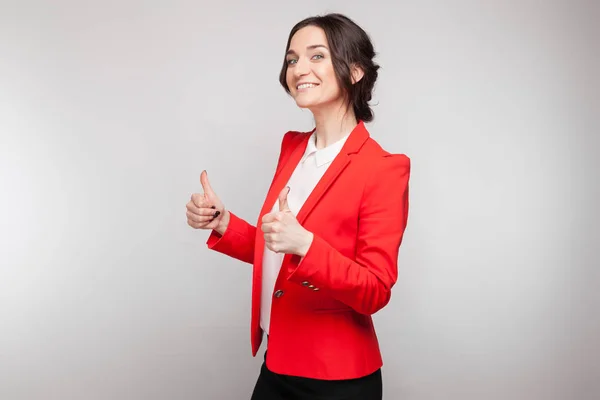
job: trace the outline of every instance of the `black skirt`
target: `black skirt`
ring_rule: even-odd
[[[251,399],[252,400],[372,400],[382,400],[382,375],[380,369],[369,375],[360,378],[344,380],[324,380],[278,374],[271,371],[266,367],[266,362],[263,362]]]

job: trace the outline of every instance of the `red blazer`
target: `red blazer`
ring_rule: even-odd
[[[406,155],[388,153],[372,138],[361,120],[351,133],[343,147],[298,213],[297,218],[301,225],[314,234],[313,243],[303,259],[295,255],[286,254],[274,289],[266,366],[276,373],[328,380],[357,378],[373,372],[383,365],[378,342],[371,316],[389,302],[392,288],[397,278],[397,258],[408,218],[410,161]],[[276,172],[255,227],[231,213],[230,223],[222,236],[212,230],[207,242],[209,248],[253,265],[251,332],[252,353],[255,357],[264,336],[259,323],[264,238],[260,226],[263,215],[269,211],[303,155],[311,132],[289,131],[284,136]]]

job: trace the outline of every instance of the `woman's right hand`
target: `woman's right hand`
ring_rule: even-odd
[[[225,208],[223,204],[212,189],[209,183],[206,170],[200,174],[200,180],[204,194],[196,193],[192,194],[191,199],[186,206],[186,213],[188,225],[196,229],[209,229],[217,231],[221,235],[225,232],[230,218],[229,212]]]

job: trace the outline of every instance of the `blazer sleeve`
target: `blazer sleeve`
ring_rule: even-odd
[[[230,211],[230,220],[225,232],[221,235],[213,229],[206,243],[208,248],[247,263],[253,264],[254,260],[254,250],[256,227],[243,220]]]
[[[225,232],[221,235],[213,229],[206,243],[208,248],[247,263],[253,264],[254,260],[256,229],[257,228],[230,211],[230,222]],[[276,170],[276,174],[280,170],[281,164],[285,158],[284,156],[294,132],[290,131],[285,134],[282,140],[280,152]]]
[[[362,314],[370,315],[376,313],[388,303],[391,297],[391,290],[397,279],[397,265],[399,250],[408,220],[409,194],[410,160],[405,154],[388,154],[383,157],[375,168],[364,189],[358,219],[358,229],[355,259],[351,259],[343,255],[316,234],[308,251],[304,257],[292,256],[288,268],[288,280],[301,284],[309,283]]]

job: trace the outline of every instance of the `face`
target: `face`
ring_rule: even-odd
[[[286,56],[287,68],[286,79],[291,95],[295,100],[298,106],[302,108],[307,108],[313,111],[334,105],[338,105],[343,102],[342,93],[337,81],[326,36],[321,28],[313,26],[307,26],[296,32],[291,40],[289,50]]]

